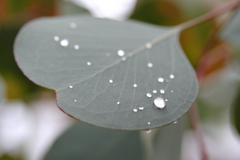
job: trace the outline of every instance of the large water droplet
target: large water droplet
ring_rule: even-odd
[[[125,55],[124,51],[123,50],[119,50],[118,53],[119,56],[121,57]]]
[[[69,45],[69,41],[67,39],[63,39],[62,41],[61,39],[60,45],[64,47],[67,47]]]
[[[151,99],[152,95],[151,93],[147,93],[146,95],[149,99],[150,97]]]
[[[154,65],[150,62],[147,64],[148,68],[152,68],[153,66]]]
[[[87,62],[87,65],[90,66],[91,64],[91,62]]]
[[[175,76],[172,74],[168,77],[171,79],[174,79]]]
[[[163,98],[159,97],[157,97],[154,101],[155,106],[158,108],[163,109],[165,106],[165,102]]]
[[[165,94],[165,92],[162,88],[160,91],[161,94]]]
[[[143,106],[139,106],[139,110],[142,110],[140,111],[144,110],[144,107]]]
[[[117,102],[117,104],[120,104],[120,102]]]
[[[158,79],[158,83],[159,82],[163,83],[164,82],[164,78],[159,77]]]
[[[150,43],[148,43],[144,46],[148,49],[152,48],[152,44]]]
[[[77,28],[77,24],[73,22],[72,22],[69,24],[70,28],[74,29]]]
[[[110,78],[109,83],[113,83],[113,80],[111,79]]]
[[[60,39],[58,36],[54,36],[54,39],[55,41],[59,41]]]
[[[80,49],[79,48],[79,45],[75,45],[74,48],[76,50]]]
[[[135,108],[134,110],[133,108],[133,112],[137,113],[135,112],[139,111]]]
[[[136,88],[137,86],[137,84],[135,84],[132,86]]]
[[[157,92],[157,90],[153,90],[153,93],[156,94]]]
[[[69,88],[73,88],[74,87],[70,85]]]

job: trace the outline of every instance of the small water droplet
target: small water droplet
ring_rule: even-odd
[[[119,50],[118,53],[119,56],[122,57],[125,55],[124,51],[123,50]]]
[[[157,90],[153,90],[153,93],[156,94],[157,92]]]
[[[159,82],[163,83],[164,82],[164,78],[159,77],[158,79],[158,83]]]
[[[90,66],[91,64],[91,62],[87,62],[87,65]]]
[[[162,88],[160,91],[161,94],[165,94],[165,92]]]
[[[110,55],[110,53],[106,53],[106,56],[109,57]]]
[[[113,83],[113,80],[111,79],[110,78],[109,83]]]
[[[75,45],[74,48],[76,50],[80,49],[79,48],[79,45]]]
[[[152,44],[150,43],[148,43],[144,46],[148,49],[152,48]]]
[[[143,106],[139,106],[139,110],[143,111],[144,109],[144,107]]]
[[[126,57],[122,57],[122,61],[126,61]]]
[[[73,88],[74,87],[70,85],[69,88]]]
[[[67,47],[69,45],[69,41],[67,39],[63,39],[62,41],[61,39],[60,45],[64,47]]]
[[[177,122],[177,120],[173,121],[173,124],[176,124]]]
[[[137,86],[137,84],[135,84],[132,86],[136,88]]]
[[[147,93],[146,95],[149,99],[150,97],[151,99],[152,95],[151,93]]]
[[[148,122],[148,126],[149,125],[152,123]]]
[[[173,92],[173,90],[170,91]]]
[[[77,24],[73,22],[72,22],[69,24],[70,28],[74,29],[77,28]]]
[[[157,97],[154,101],[155,106],[158,108],[163,109],[165,106],[166,105],[164,99],[160,97]]]
[[[175,76],[172,74],[168,77],[171,79],[174,79]]]
[[[117,102],[117,104],[120,104],[120,102]]]
[[[146,133],[150,133],[151,131],[152,130],[147,130]]]
[[[115,86],[115,84],[112,85]]]
[[[54,39],[55,41],[59,41],[60,39],[58,36],[54,36]]]
[[[77,102],[77,100],[74,100],[74,102]]]
[[[165,101],[168,101],[168,99],[165,99]]]
[[[135,108],[134,110],[133,108],[133,112],[137,113],[135,112],[139,111]]]
[[[166,78],[166,82],[169,82],[168,78],[167,80]]]
[[[147,65],[148,68],[152,68],[153,66],[153,65],[150,61]]]

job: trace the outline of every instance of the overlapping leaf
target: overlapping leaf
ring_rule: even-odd
[[[171,28],[163,28],[133,21],[120,22],[111,20],[94,18],[87,16],[72,16],[68,17],[44,18],[28,23],[20,32],[16,40],[15,49],[15,54],[16,60],[25,75],[34,82],[45,87],[57,90],[57,103],[61,109],[69,115],[88,123],[102,127],[114,129],[131,130],[139,130],[159,127],[171,123],[183,115],[190,107],[196,97],[198,88],[196,78],[193,69],[184,55],[178,41],[178,32]],[[153,102],[156,97],[163,97],[166,101],[166,107],[160,110],[155,106]],[[68,47],[63,47],[57,42],[53,40],[53,36],[59,36],[60,40],[68,39],[69,43]],[[121,60],[117,53],[120,49],[125,52],[126,61]],[[145,107],[143,111],[133,112],[133,109],[138,109],[140,105]],[[72,22],[77,23],[77,28],[73,29],[68,26]],[[159,76],[166,80],[162,83],[158,82]],[[75,44],[81,47],[77,50],[73,49]],[[148,67],[147,63],[152,63],[154,67]],[[151,93],[152,97],[147,97],[145,93]],[[160,88],[164,90],[165,94],[159,92]],[[174,75],[174,79],[168,78],[172,74]],[[150,42],[152,46],[144,46]],[[157,90],[156,95],[151,91]],[[110,78],[114,83],[109,83]],[[91,65],[86,64],[91,61]],[[135,83],[137,87],[132,87]]]

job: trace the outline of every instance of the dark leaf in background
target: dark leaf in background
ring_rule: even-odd
[[[77,123],[60,137],[56,140],[52,147],[45,157],[45,160],[67,160],[65,159],[74,160],[142,160],[142,151],[140,139],[139,132],[135,132],[117,131],[103,129],[92,126],[87,124],[81,123]]]
[[[27,77],[34,82],[45,87],[57,90],[57,103],[62,110],[71,116],[82,121],[106,128],[128,130],[141,130],[159,127],[171,123],[181,117],[189,108],[195,99],[198,89],[197,81],[193,69],[184,55],[178,41],[178,32],[169,28],[161,28],[154,26],[133,21],[121,22],[105,19],[94,18],[87,16],[70,16],[68,17],[45,18],[33,21],[24,27],[20,32],[16,40],[15,49],[15,55],[17,63]],[[160,110],[153,103],[156,97],[163,97],[160,103],[166,103],[166,107]],[[117,55],[120,50],[124,50],[126,61]],[[140,106],[145,107],[143,111],[133,112]],[[76,22],[77,27],[73,29],[68,25]],[[60,36],[60,42],[54,41],[54,36]],[[59,44],[62,42],[67,42],[68,45],[64,47]],[[171,36],[164,39],[167,31]],[[164,78],[164,82],[158,81],[159,77]],[[152,93],[150,97],[146,96],[147,93]],[[79,45],[79,48],[74,49],[75,45]],[[150,42],[153,44],[144,45]],[[157,93],[153,93],[155,89]]]

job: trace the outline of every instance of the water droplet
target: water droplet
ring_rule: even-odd
[[[147,93],[146,95],[149,99],[150,97],[151,99],[152,95],[151,93]]]
[[[74,48],[76,50],[80,49],[79,48],[79,45],[75,45]]]
[[[157,92],[157,90],[153,90],[153,93],[156,94]]]
[[[63,39],[62,41],[61,39],[60,45],[64,47],[67,47],[69,45],[69,41],[67,39]]]
[[[122,57],[122,61],[126,61],[126,57]]]
[[[133,108],[133,112],[137,113],[135,112],[139,111],[135,108],[134,110]]]
[[[115,84],[112,85],[115,86]]]
[[[109,83],[113,83],[113,80],[111,79],[110,78]]]
[[[117,104],[120,104],[120,102],[117,102]]]
[[[144,46],[148,49],[152,48],[152,44],[150,43],[148,43]]]
[[[167,80],[166,78],[166,82],[169,82],[168,78]]]
[[[73,88],[74,87],[70,85],[69,88]]]
[[[161,94],[165,94],[165,92],[162,88],[160,91]]]
[[[87,65],[90,66],[91,64],[91,62],[87,62]]]
[[[173,90],[170,91],[173,92]]]
[[[159,77],[158,79],[158,83],[159,82],[163,83],[164,82],[164,78]]]
[[[136,88],[137,86],[137,84],[135,84],[132,86]]]
[[[148,126],[149,125],[152,123],[148,122]]]
[[[110,55],[110,53],[106,53],[106,56],[109,57]]]
[[[74,100],[74,102],[77,102],[77,100]]]
[[[119,56],[121,57],[125,55],[124,51],[123,50],[119,50],[118,53]]]
[[[139,106],[139,110],[142,110],[140,111],[144,110],[144,107],[143,106]]]
[[[152,130],[147,130],[146,133],[150,133],[151,131]]]
[[[74,29],[77,28],[77,24],[73,22],[72,22],[69,24],[70,28]]]
[[[173,121],[173,124],[176,124],[177,122],[177,120]]]
[[[170,79],[174,79],[174,75],[172,73],[169,77]]]
[[[168,99],[165,99],[165,101],[168,101]]]
[[[60,39],[58,36],[54,36],[54,39],[55,41],[59,41]]]
[[[158,108],[163,109],[165,106],[165,102],[163,98],[159,97],[157,97],[154,101],[155,106]]]
[[[153,66],[154,65],[150,62],[147,64],[148,68],[152,68]]]

